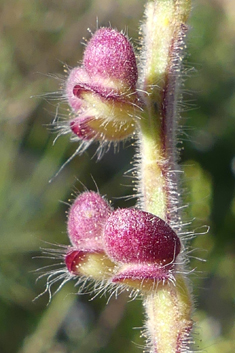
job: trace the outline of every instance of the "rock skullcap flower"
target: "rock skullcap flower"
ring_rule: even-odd
[[[107,254],[112,260],[120,265],[119,270],[113,278],[114,282],[126,281],[145,280],[165,280],[171,277],[171,269],[176,258],[180,251],[181,247],[180,241],[177,235],[169,225],[162,219],[150,213],[136,209],[118,209],[112,213],[106,221],[104,228],[104,247]]]
[[[82,65],[71,70],[66,83],[65,91],[66,97],[73,113],[73,117],[70,123],[70,128],[74,134],[83,140],[116,141],[124,139],[133,134],[136,126],[136,116],[140,107],[140,101],[136,91],[136,86],[138,75],[136,60],[133,48],[129,41],[122,33],[110,28],[102,28],[97,30],[88,43],[84,53]]]
[[[111,206],[97,193],[88,191],[81,194],[76,198],[69,211],[67,227],[68,231],[68,235],[72,245],[69,249],[65,257],[65,262],[69,272],[76,275],[85,275],[94,278],[103,278],[108,270],[113,267],[113,263],[108,258],[104,252],[102,238],[102,231],[104,223],[112,211]]]

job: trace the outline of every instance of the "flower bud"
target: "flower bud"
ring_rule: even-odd
[[[118,271],[113,278],[113,282],[121,282],[125,281],[129,284],[134,281],[153,280],[165,280],[171,276],[170,270],[181,248],[180,240],[171,227],[162,219],[150,213],[136,209],[118,209],[111,214],[107,220],[104,227],[104,247],[107,254],[113,261],[119,263],[120,266]]]
[[[136,60],[133,48],[129,41],[122,33],[110,28],[101,28],[96,32],[88,43],[84,53],[82,65],[71,70],[66,83],[65,94],[74,116],[70,123],[71,130],[82,140],[118,141],[126,138],[134,133],[136,126],[136,116],[139,109],[140,111],[140,100],[136,91],[136,86],[138,75]]]
[[[99,278],[105,276],[109,271],[109,266],[113,267],[114,266],[105,254],[103,249],[102,232],[104,223],[112,211],[111,206],[97,193],[88,191],[79,195],[69,210],[67,227],[68,231],[68,235],[72,245],[69,249],[65,257],[65,262],[69,272],[76,275],[80,274],[92,277]]]
[[[166,264],[171,262],[180,253],[180,241],[178,237],[171,227],[162,219],[150,213],[132,208],[134,209],[118,209],[110,215],[104,227],[105,249],[108,255],[115,261],[126,263],[134,262],[135,263],[153,263]]]
[[[101,197],[98,193],[91,191],[86,191],[78,196],[70,208],[68,215],[68,220],[67,224],[68,234],[72,245],[80,250],[103,250],[102,237],[102,228],[105,221],[112,211],[111,207],[106,200]]]
[[[93,36],[89,42],[84,53],[83,62],[85,69],[90,76],[99,76],[103,78],[110,79],[114,81],[117,80],[117,84],[128,89],[135,89],[138,76],[135,55],[132,46],[127,38],[122,33],[110,28],[100,28]]]

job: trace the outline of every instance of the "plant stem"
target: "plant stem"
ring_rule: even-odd
[[[190,337],[190,333],[192,326],[192,320],[190,319],[191,313],[191,307],[190,296],[184,280],[182,276],[177,276],[176,283],[176,287],[172,284],[168,284],[167,287],[163,285],[159,285],[157,290],[147,295],[144,302],[144,306],[147,314],[147,319],[146,328],[149,335],[149,341],[152,349],[151,352],[156,353],[168,353],[189,352],[191,340]]]
[[[146,108],[146,112],[141,121],[140,135],[141,145],[140,149],[141,153],[141,183],[140,188],[142,196],[142,206],[144,210],[151,212],[162,218],[172,224],[179,223],[179,218],[177,210],[179,204],[178,179],[177,174],[178,170],[177,161],[176,136],[177,128],[177,103],[179,99],[179,88],[181,76],[181,71],[182,53],[185,46],[184,40],[187,28],[183,20],[187,19],[190,7],[190,1],[165,0],[165,1],[148,2],[146,9],[146,23],[143,29],[144,34],[143,43],[144,41],[143,56],[144,68],[142,72],[141,85],[141,89],[148,94],[144,97]]]
[[[181,202],[177,174],[179,170],[177,163],[178,158],[176,144],[177,120],[177,105],[179,98],[179,89],[181,77],[181,66],[185,44],[185,37],[187,29],[186,23],[191,7],[190,1],[184,0],[159,0],[157,1],[149,1],[146,7],[146,22],[143,28],[143,53],[142,60],[144,64],[141,81],[141,89],[146,93],[144,97],[146,109],[140,124],[140,182],[141,206],[143,210],[153,213],[163,219],[179,232],[181,228],[181,220],[179,208]],[[164,283],[159,282],[155,290],[143,294],[147,320],[146,324],[147,340],[151,353],[176,353],[189,352],[190,334],[192,327],[191,313],[192,309],[191,295],[185,278],[179,273],[183,273],[183,255],[179,255],[179,263],[174,264],[173,271],[175,278],[175,283],[168,282]]]

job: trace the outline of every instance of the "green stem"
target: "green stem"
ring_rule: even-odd
[[[179,209],[180,203],[180,196],[177,173],[179,169],[177,162],[176,134],[177,128],[177,105],[179,98],[179,88],[181,76],[181,66],[185,44],[185,38],[187,27],[185,23],[189,15],[191,4],[189,0],[161,0],[153,2],[149,1],[146,7],[146,22],[143,30],[144,54],[142,58],[144,65],[141,82],[141,89],[146,93],[144,97],[146,109],[140,124],[140,172],[141,176],[139,188],[141,196],[141,208],[162,218],[179,232],[181,228],[181,221]],[[175,282],[157,283],[156,290],[143,293],[147,320],[146,325],[147,339],[151,353],[176,353],[189,352],[190,335],[192,324],[191,316],[192,306],[191,296],[185,278],[180,274],[183,270],[183,255],[179,255],[171,271],[175,277]]]
[[[190,336],[190,332],[192,327],[191,312],[191,304],[190,297],[184,278],[181,276],[177,276],[176,281],[176,285],[169,283],[166,285],[159,285],[157,291],[148,294],[145,298],[144,305],[147,315],[146,329],[149,335],[149,340],[152,348],[151,352],[156,353],[171,353],[188,352],[191,341]]]
[[[144,63],[144,68],[142,72],[141,85],[141,89],[147,94],[144,98],[146,106],[146,111],[141,121],[140,132],[140,136],[141,144],[140,148],[141,156],[141,179],[140,189],[142,197],[142,208],[157,215],[170,223],[174,224],[180,221],[177,209],[179,205],[179,194],[177,189],[178,179],[177,174],[178,170],[177,159],[176,139],[177,123],[177,104],[179,97],[178,89],[180,81],[180,74],[182,58],[182,52],[185,46],[184,40],[187,28],[184,21],[187,19],[190,7],[190,1],[165,0],[148,3],[146,9],[146,23],[143,28],[144,36],[144,54],[142,59]]]
[[[140,146],[141,154],[141,186],[140,184],[142,199],[142,209],[157,215],[166,221],[167,215],[167,204],[166,181],[163,169],[164,167],[164,157],[162,149],[162,143],[159,132],[159,119],[152,119],[152,114],[150,113],[147,117],[143,117],[141,121],[141,129],[140,138],[141,148]]]

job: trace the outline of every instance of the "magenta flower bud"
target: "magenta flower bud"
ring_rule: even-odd
[[[166,264],[172,262],[180,252],[180,240],[172,228],[162,219],[150,213],[136,209],[118,209],[110,215],[105,225],[104,229],[105,249],[108,255],[115,261],[125,263],[153,263]]]
[[[81,194],[76,198],[69,211],[67,228],[69,237],[72,245],[68,250],[65,256],[65,262],[68,272],[74,275],[83,275],[95,279],[104,279],[112,274],[113,269],[115,265],[107,256],[104,251],[102,236],[104,223],[112,211],[111,206],[97,193],[88,191]]]
[[[180,240],[172,228],[162,219],[150,213],[136,209],[118,209],[111,214],[107,220],[104,227],[104,247],[107,254],[114,262],[121,264],[119,270],[113,278],[113,282],[128,281],[128,282],[138,280],[151,280],[156,279],[161,280],[166,279],[171,276],[170,270],[181,248]]]
[[[138,75],[136,60],[134,51],[132,46],[128,39],[121,33],[111,28],[100,28],[92,37],[85,50],[82,65],[71,70],[65,85],[65,95],[73,113],[69,126],[72,132],[81,140],[116,141],[124,139],[133,134],[136,128],[136,122],[138,118],[138,113],[141,109],[140,99],[136,90],[136,86]]]
[[[128,39],[121,33],[111,28],[102,28],[97,30],[89,42],[84,53],[83,62],[85,69],[90,76],[99,76],[106,78],[117,80],[127,87],[133,89],[136,85],[138,76],[135,56],[133,48]]]
[[[104,223],[112,211],[111,207],[106,200],[105,200],[97,193],[90,191],[88,191],[81,194],[76,198],[69,211],[67,227],[68,231],[68,235],[73,246],[80,251],[103,251],[102,235],[102,231]]]

